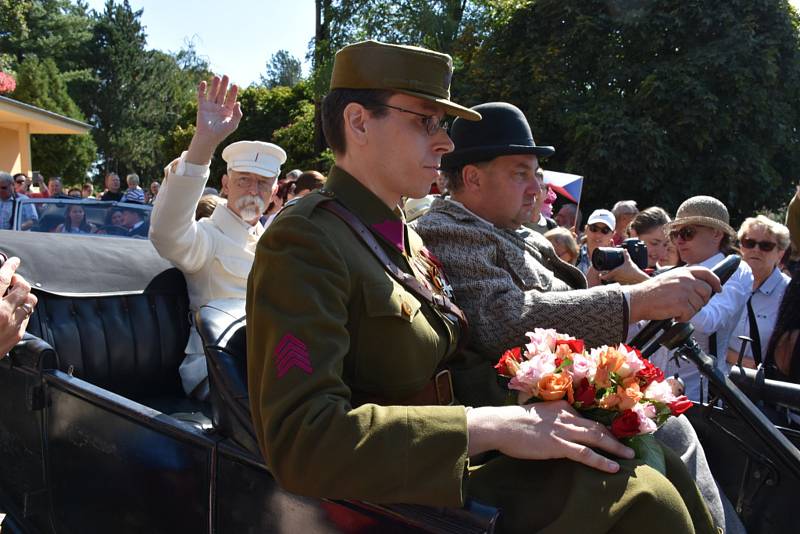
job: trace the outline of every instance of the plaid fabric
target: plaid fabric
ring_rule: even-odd
[[[440,260],[454,290],[457,304],[464,310],[470,323],[470,344],[488,358],[497,358],[505,350],[524,341],[524,334],[536,327],[551,328],[586,340],[589,345],[607,344],[621,342],[627,328],[623,293],[617,288],[586,288],[586,280],[577,269],[559,259],[549,242],[538,233],[527,230],[514,231],[496,228],[455,203],[438,198],[427,213],[412,224],[427,246]]]

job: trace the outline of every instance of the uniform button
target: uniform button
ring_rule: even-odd
[[[411,317],[412,311],[411,307],[407,302],[403,301],[401,305],[401,308],[403,315],[409,318]]]

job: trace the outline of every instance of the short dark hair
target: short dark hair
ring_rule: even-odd
[[[649,232],[658,227],[668,224],[671,220],[667,212],[663,209],[657,206],[653,206],[639,212],[630,224],[630,228],[635,231],[638,236]]]
[[[294,181],[295,187],[295,192],[307,190],[313,191],[321,188],[325,185],[326,177],[317,171],[312,170],[304,172]]]
[[[322,103],[322,127],[327,143],[335,154],[344,154],[346,147],[346,141],[344,133],[343,112],[346,106],[351,103],[359,103],[378,117],[382,117],[389,111],[385,108],[381,107],[394,93],[388,90],[358,89],[333,89],[327,94]]]
[[[463,171],[465,167],[469,165],[484,168],[484,166],[493,160],[488,161],[476,162],[469,163],[455,168],[444,168],[440,170],[445,179],[448,192],[457,192],[463,189]]]

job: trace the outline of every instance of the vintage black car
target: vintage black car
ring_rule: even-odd
[[[193,321],[204,339],[213,394],[210,403],[197,403],[184,397],[177,374],[191,324],[183,275],[158,256],[149,241],[72,235],[0,231],[3,252],[22,258],[21,274],[31,283],[39,299],[25,338],[0,365],[0,511],[6,514],[1,529],[5,532],[77,533],[98,532],[240,533],[245,532],[491,532],[501,511],[470,502],[464,509],[441,509],[401,504],[390,506],[299,497],[282,490],[270,475],[258,450],[249,417],[245,373],[245,320],[242,302],[224,301],[204,307]],[[800,484],[800,433],[770,425],[744,396],[719,375],[710,379],[725,399],[716,405],[694,407],[689,413],[720,483],[751,533],[786,532],[794,528],[794,505]],[[753,396],[787,405],[800,406],[797,386],[769,383],[741,372],[739,378]],[[646,330],[648,335],[667,331],[673,342],[702,364],[703,354],[694,353],[688,330],[665,323]]]

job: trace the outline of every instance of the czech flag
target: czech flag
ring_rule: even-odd
[[[580,202],[584,176],[545,170],[544,173],[544,183],[550,187],[554,192],[577,204],[581,203]]]

